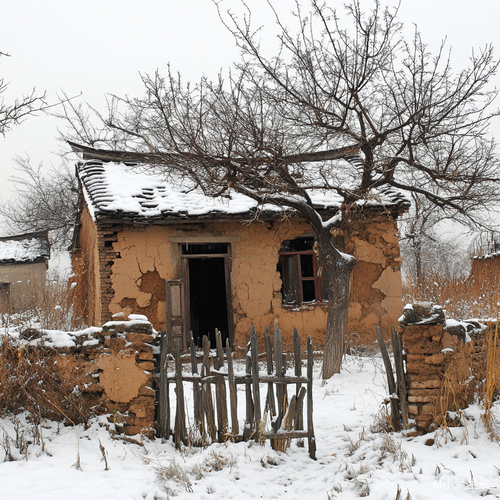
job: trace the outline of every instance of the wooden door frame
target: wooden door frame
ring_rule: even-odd
[[[231,254],[231,244],[227,241],[227,253],[223,254],[199,254],[187,255],[183,254],[180,248],[181,260],[181,274],[184,285],[184,297],[185,333],[186,345],[189,345],[191,328],[190,320],[190,293],[189,270],[189,265],[188,261],[191,259],[197,259],[224,258],[224,264],[226,297],[228,336],[231,347],[234,347],[234,325],[232,299],[231,280],[231,267],[232,263]],[[198,244],[208,244],[204,240]]]

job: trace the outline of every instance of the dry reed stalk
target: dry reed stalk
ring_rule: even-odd
[[[494,393],[497,386],[496,374],[497,370],[497,349],[498,333],[499,319],[497,314],[497,320],[495,328],[489,327],[487,330],[486,345],[487,349],[486,364],[486,374],[484,388],[484,411],[483,420],[487,428],[490,435],[490,439],[498,441],[500,440],[496,423],[496,420],[492,414],[491,409],[493,402]]]
[[[446,308],[448,317],[463,318],[487,318],[496,317],[497,305],[500,299],[500,294],[493,277],[488,276],[478,278],[455,275],[443,275],[436,272],[428,272],[418,281],[406,276],[403,285],[403,295],[405,303],[413,303],[417,301],[429,301],[441,305]]]

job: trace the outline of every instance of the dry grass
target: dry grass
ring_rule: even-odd
[[[16,328],[20,330],[31,328],[62,330],[70,331],[84,327],[78,319],[73,317],[72,293],[65,278],[61,276],[55,276],[43,286],[30,281],[26,292],[22,298],[11,302],[7,310],[0,314],[0,324],[5,328]]]
[[[92,402],[85,398],[77,388],[82,385],[82,381],[76,380],[63,381],[56,376],[53,369],[56,351],[42,343],[35,346],[21,343],[7,335],[0,339],[0,416],[10,413],[17,414],[24,411],[29,412],[35,422],[40,422],[42,418],[48,418],[56,420],[65,420],[69,423],[86,423],[92,414]]]
[[[500,369],[498,363],[497,352],[498,334],[499,320],[498,319],[494,328],[490,326],[487,331],[486,336],[486,361],[484,385],[484,396],[483,405],[484,409],[483,420],[488,430],[491,439],[500,442],[499,424],[495,417],[492,415],[491,410],[495,394],[498,389],[498,382],[500,379]]]
[[[413,303],[417,301],[429,301],[442,306],[446,309],[447,317],[460,319],[473,318],[496,318],[500,296],[499,291],[491,279],[477,279],[456,275],[443,275],[436,272],[428,272],[421,280],[417,281],[406,275],[403,285],[403,299],[406,304]]]

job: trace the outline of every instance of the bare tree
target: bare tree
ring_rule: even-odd
[[[39,94],[34,87],[30,93],[20,98],[15,99],[11,104],[6,103],[2,95],[7,89],[8,85],[3,78],[0,78],[0,134],[4,136],[12,127],[22,122],[27,116],[46,108],[45,93]],[[10,57],[8,54],[0,52],[0,57],[3,56]]]
[[[429,277],[437,274],[448,278],[466,275],[470,268],[467,247],[463,233],[466,228],[453,226],[453,220],[443,214],[439,208],[422,195],[415,193],[411,193],[412,206],[409,212],[400,219],[400,243],[403,260],[402,270],[405,274],[419,289],[423,287]],[[445,230],[447,226],[455,231]]]
[[[357,0],[345,6],[344,13],[313,0],[310,12],[305,16],[298,0],[295,5],[298,28],[296,36],[283,24],[274,9],[280,46],[269,56],[259,42],[259,30],[252,27],[250,10],[240,21],[235,15],[219,13],[243,54],[226,78],[213,82],[203,77],[197,85],[184,84],[180,75],[143,75],[145,94],[142,98],[112,98],[102,130],[88,124],[85,113],[71,104],[66,107],[73,130],[71,139],[128,152],[98,151],[102,157],[145,160],[167,172],[176,171],[190,178],[210,196],[230,195],[232,190],[245,194],[261,204],[270,203],[298,212],[308,221],[316,234],[316,251],[325,276],[329,277],[329,303],[323,375],[327,379],[340,370],[348,305],[349,279],[356,260],[339,252],[332,243],[331,230],[353,224],[361,206],[378,190],[396,188],[424,196],[443,211],[463,220],[477,221],[483,210],[497,200],[498,156],[488,130],[489,120],[499,112],[491,107],[497,93],[490,83],[498,68],[491,45],[471,55],[469,67],[454,73],[443,43],[436,55],[431,55],[416,29],[412,39],[406,40],[395,10],[383,9],[376,0],[371,11],[364,14]],[[324,221],[311,201],[310,189],[328,190],[342,197],[343,205],[336,216]]]
[[[0,214],[5,218],[12,233],[27,232],[49,231],[51,243],[56,249],[66,250],[70,243],[77,213],[77,182],[74,174],[65,162],[58,168],[44,169],[42,163],[37,167],[33,167],[29,160],[17,157],[15,161],[17,165],[16,169],[22,175],[11,178],[15,188],[15,197],[9,201],[0,203]]]

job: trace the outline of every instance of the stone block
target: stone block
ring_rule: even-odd
[[[408,405],[408,413],[411,415],[417,415],[419,410],[417,405]]]
[[[154,363],[150,361],[144,361],[142,362],[138,362],[137,365],[140,368],[147,371],[153,371],[154,369]]]
[[[411,396],[408,396],[408,401],[411,403],[432,403],[435,401],[436,397],[435,395],[421,395],[417,396],[413,395],[409,395]]]
[[[437,380],[415,381],[410,382],[410,390],[414,388],[415,389],[440,388],[441,384],[441,380],[437,379]]]
[[[439,394],[439,390],[437,389],[415,389],[413,388],[409,390],[409,395],[416,396],[426,396],[435,397]]]
[[[147,396],[154,397],[155,395],[155,390],[150,387],[141,387],[139,390],[139,396]]]
[[[422,415],[432,415],[434,412],[434,405],[432,404],[426,404],[419,407],[419,414]]]
[[[430,356],[426,358],[424,362],[427,364],[437,365],[441,365],[444,361],[444,354],[442,353],[438,354],[435,354]]]
[[[143,333],[130,333],[130,332],[126,334],[126,337],[129,342],[135,342],[133,343],[139,342],[152,343],[154,340],[153,336],[149,334]]]

